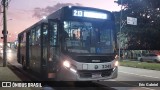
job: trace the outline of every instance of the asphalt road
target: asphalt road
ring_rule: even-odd
[[[118,78],[111,80],[110,81],[112,82],[97,82],[104,85],[109,85],[113,87],[114,89],[121,90],[160,90],[160,87],[137,87],[135,86],[139,86],[141,82],[146,85],[148,83],[155,83],[159,82],[160,85],[160,71],[151,70],[143,69],[129,67],[119,66],[118,77]],[[126,87],[121,87],[123,86],[128,86]],[[112,85],[109,84],[113,83],[112,84]],[[107,79],[106,81],[108,81]],[[145,82],[142,82],[143,81]]]
[[[119,69],[118,78],[111,80],[109,80],[110,81],[112,82],[108,82],[108,80],[107,80],[105,81],[101,81],[97,82],[97,81],[94,83],[98,83],[106,86],[110,86],[110,84],[112,88],[110,89],[107,88],[109,87],[105,87],[104,86],[105,90],[160,90],[160,87],[135,87],[139,85],[139,82],[144,81],[146,81],[145,84],[150,81],[160,81],[160,71],[148,70],[144,69],[134,68],[119,66]],[[7,53],[7,58],[8,62],[17,67],[21,67],[21,65],[17,63],[16,58],[17,54],[16,56],[16,51],[14,50],[11,51],[13,52]],[[98,90],[101,88],[89,87],[85,87],[85,90],[90,89],[94,90]],[[84,90],[84,88],[80,87],[82,88],[76,88],[76,90]],[[71,90],[75,90],[75,88],[71,88],[69,89]],[[63,90],[66,88],[59,88],[59,90],[63,89]],[[128,86],[126,87],[121,87],[123,86]],[[69,88],[65,89],[68,90]],[[50,89],[52,90],[54,88]],[[131,81],[136,81],[134,82]],[[129,82],[126,82],[127,81]]]

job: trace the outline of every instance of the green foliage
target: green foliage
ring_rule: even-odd
[[[123,61],[119,63],[121,64],[119,65],[124,66],[131,67],[140,68],[154,70],[160,70],[160,64],[158,63],[149,63],[145,62],[133,61]]]
[[[123,0],[121,4],[121,0],[118,0],[117,2],[119,5],[123,5],[122,14],[122,19],[123,23],[124,21],[126,22],[127,17],[132,17],[137,18],[137,24],[136,26],[130,25],[125,24],[122,29],[122,33],[128,36],[124,37],[128,39],[128,48],[126,49],[138,50],[136,49],[146,50],[144,49],[151,50],[152,49],[156,50],[160,50],[160,46],[159,48],[160,42],[160,7],[160,0]],[[120,17],[120,12],[115,12],[116,21],[116,26],[119,27]],[[116,29],[118,29],[117,31],[120,29],[118,28]]]

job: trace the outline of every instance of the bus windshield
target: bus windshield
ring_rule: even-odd
[[[113,47],[113,35],[112,30],[111,28],[107,28],[106,24],[100,23],[83,22],[69,21],[65,21],[64,24],[64,33],[66,33],[62,36],[65,36],[65,41],[64,46],[66,51],[74,53],[94,53],[98,54],[105,53],[112,53],[114,52]]]

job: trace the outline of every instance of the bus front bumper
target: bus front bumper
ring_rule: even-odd
[[[118,72],[118,67],[114,67],[114,69],[103,70],[99,71],[101,70],[97,71],[81,71],[73,72],[72,70],[65,68],[60,68],[62,69],[58,72],[57,79],[61,81],[92,81],[101,80],[105,80],[117,78]],[[101,75],[97,77],[93,77],[93,74],[96,74],[98,71],[98,75],[99,74]]]

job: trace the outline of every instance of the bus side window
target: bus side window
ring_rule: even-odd
[[[52,22],[51,24],[50,35],[50,45],[52,46],[56,46],[57,44],[57,27],[58,27],[57,23]]]
[[[36,29],[36,37],[35,38],[36,44],[40,44],[40,34],[41,36],[40,31],[40,26],[37,26]]]
[[[22,47],[23,39],[24,35],[22,33],[20,36],[20,47]]]
[[[22,38],[21,42],[22,46],[26,46],[26,32],[24,32],[22,36]]]
[[[42,43],[43,41],[43,46],[46,46],[47,43],[45,43],[49,40],[47,39],[48,35],[48,32],[47,25],[43,27],[43,38]]]
[[[33,31],[29,32],[29,45],[32,45],[32,33],[31,32]]]
[[[23,37],[22,42],[26,42],[26,33],[25,31]]]
[[[33,28],[32,31],[32,37],[31,35],[32,41],[32,45],[35,45],[35,39],[36,33],[35,32],[35,28]]]

